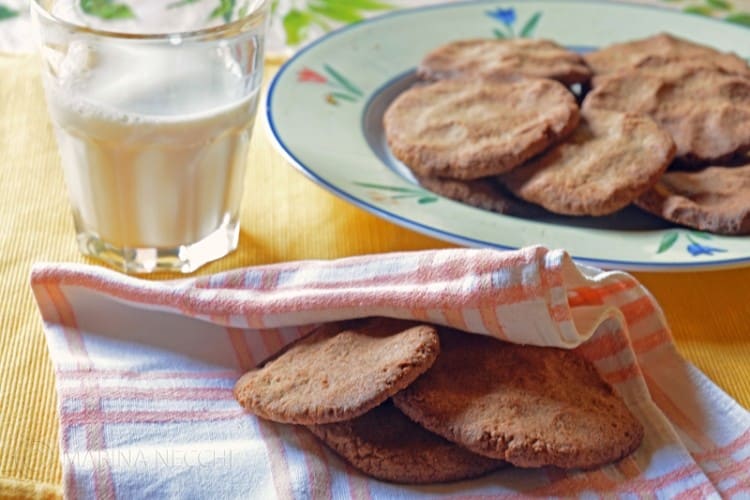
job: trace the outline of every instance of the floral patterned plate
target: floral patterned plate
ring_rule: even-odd
[[[425,52],[449,40],[474,37],[547,37],[578,51],[666,31],[746,57],[750,54],[750,31],[744,27],[713,19],[640,5],[574,0],[531,0],[508,3],[496,0],[445,4],[394,12],[340,29],[301,50],[279,70],[267,94],[266,115],[269,132],[281,152],[302,172],[331,192],[385,219],[435,237],[465,245],[505,249],[537,244],[568,250],[577,260],[602,267],[636,270],[687,270],[750,265],[750,237],[724,237],[672,226],[632,207],[602,219],[554,216],[534,220],[500,215],[460,204],[422,189],[387,149],[382,127],[382,115],[393,98],[414,82],[414,69]]]

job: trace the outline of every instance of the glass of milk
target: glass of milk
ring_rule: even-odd
[[[240,206],[249,145],[261,80],[269,0],[33,0],[31,8],[42,56],[44,85],[52,123],[55,130],[81,252],[127,272],[149,272],[159,270],[189,272],[234,250],[238,243]]]

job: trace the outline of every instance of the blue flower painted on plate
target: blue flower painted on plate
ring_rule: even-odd
[[[533,36],[536,28],[542,16],[541,12],[537,11],[524,23],[519,33],[516,35],[515,25],[518,18],[515,9],[511,7],[509,8],[498,7],[492,10],[485,11],[485,14],[492,19],[498,21],[502,24],[502,28],[494,28],[493,32],[496,38],[502,39],[519,37],[524,38]]]
[[[692,241],[686,248],[689,253],[693,256],[708,255],[710,256],[717,252],[726,252],[727,250],[719,248],[708,246],[702,245],[698,242]]]
[[[662,237],[656,253],[659,254],[671,249],[683,234],[688,241],[688,245],[684,248],[691,256],[696,257],[703,255],[711,256],[717,253],[724,253],[728,250],[699,243],[696,239],[711,240],[712,236],[706,233],[696,231],[684,232],[675,230],[665,233]]]
[[[515,23],[516,19],[516,14],[515,9],[511,8],[503,9],[505,8],[498,8],[494,10],[486,11],[486,14],[490,17],[498,20],[507,26],[511,26]]]

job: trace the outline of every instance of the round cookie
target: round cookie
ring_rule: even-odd
[[[669,165],[674,155],[675,146],[670,136],[651,119],[644,115],[595,110],[586,110],[577,129],[570,138],[526,164],[500,177],[501,181],[517,196],[527,201],[538,204],[555,213],[571,215],[603,215],[612,213],[623,208],[654,185]]]
[[[384,127],[388,143],[394,155],[421,177],[443,177],[468,180],[499,174],[510,170],[570,134],[578,123],[579,115],[575,97],[561,84],[552,80],[532,79],[522,79],[504,82],[446,80],[427,85],[413,87],[400,95],[391,103],[384,116]]]
[[[584,99],[583,109],[605,109],[649,114],[671,134],[677,147],[677,155],[681,161],[692,163],[720,162],[736,154],[740,154],[750,149],[750,79],[734,75],[699,64],[669,64],[644,70],[632,70],[618,73],[597,79],[596,86]]]
[[[477,39],[456,41],[437,48],[425,56],[418,68],[418,74],[422,79],[437,80],[458,78],[469,79],[502,79],[510,75],[553,79],[568,85],[578,83],[587,83],[591,76],[591,71],[581,56],[564,48],[553,41],[540,39],[513,38],[515,39]]]
[[[663,33],[650,37],[612,45],[597,51],[586,54],[583,58],[596,75],[608,74],[635,67],[648,58],[654,56],[667,59],[688,61],[707,60],[728,72],[743,75],[750,76],[750,68],[744,60],[732,53],[724,53],[712,48],[682,39],[668,34]]]
[[[518,199],[508,192],[493,178],[464,181],[442,178],[416,177],[420,184],[428,190],[445,197],[474,207],[502,214],[530,217],[544,213],[541,208]]]
[[[410,420],[388,400],[376,408],[355,419],[337,423],[309,426],[309,430],[353,466],[368,475],[382,480],[400,483],[419,484],[453,481],[477,477],[504,466],[505,462],[474,454],[426,430]]]
[[[637,206],[664,219],[693,228],[714,233],[733,235],[750,235],[750,164],[742,166],[732,167],[713,166],[694,172],[667,171],[655,186],[635,201]]]
[[[441,354],[432,368],[410,386],[393,397],[394,402],[407,416],[426,428],[476,453],[507,461],[522,468],[552,465],[564,468],[592,468],[618,460],[635,450],[643,439],[643,428],[610,386],[602,380],[593,366],[574,352],[559,349],[509,344],[490,337],[440,329]]]
[[[439,353],[439,339],[433,327],[400,320],[384,318],[373,318],[365,320],[327,324],[317,329],[261,368],[248,372],[239,379],[234,388],[234,396],[245,409],[263,418],[277,422],[303,424],[320,424],[347,420],[362,415],[408,385],[432,365]]]

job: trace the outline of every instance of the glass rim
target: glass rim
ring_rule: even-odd
[[[259,0],[257,7],[242,17],[233,21],[215,26],[196,30],[164,32],[156,33],[133,33],[98,29],[70,22],[55,15],[42,3],[47,0],[30,0],[31,9],[39,15],[50,21],[67,28],[79,32],[106,38],[138,41],[169,40],[176,37],[185,40],[207,38],[216,38],[225,33],[239,33],[241,27],[248,23],[253,23],[265,17],[267,8],[271,0]]]

